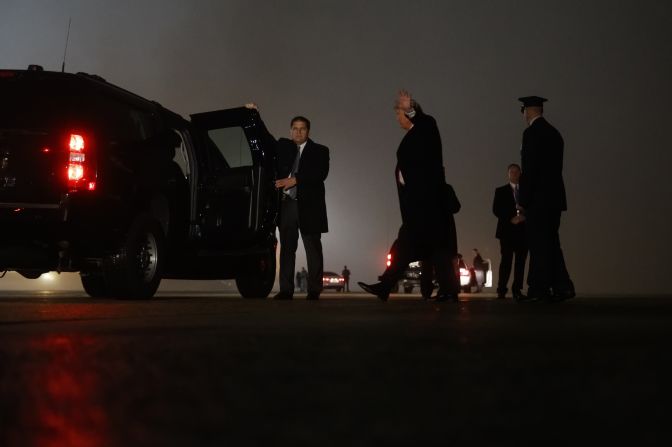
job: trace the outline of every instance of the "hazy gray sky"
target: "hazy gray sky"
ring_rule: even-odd
[[[94,73],[182,114],[237,106],[252,99],[260,105],[263,118],[276,136],[287,134],[291,115],[304,114],[313,121],[311,138],[331,148],[331,171],[326,185],[330,232],[324,236],[325,269],[340,271],[347,263],[355,280],[374,281],[384,267],[384,256],[398,229],[400,219],[393,174],[396,147],[403,135],[393,116],[392,106],[397,88],[407,88],[439,124],[443,140],[447,180],[454,185],[464,207],[457,217],[459,250],[470,258],[473,246],[498,265],[499,249],[491,207],[495,187],[506,183],[506,165],[518,161],[523,124],[516,97],[527,95],[547,96],[546,117],[565,136],[565,179],[570,207],[562,222],[561,237],[569,269],[579,293],[672,293],[670,252],[672,137],[668,104],[672,103],[671,3],[664,1],[311,1],[25,1],[0,0],[0,68],[24,68],[32,62],[60,71],[68,20],[73,19],[65,71]],[[296,265],[305,265],[302,247]]]

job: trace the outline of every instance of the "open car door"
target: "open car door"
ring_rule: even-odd
[[[269,141],[267,136],[260,133],[259,124],[260,120],[257,112],[244,108],[235,108],[215,111],[191,115],[193,125],[200,131],[207,152],[208,163],[201,177],[198,205],[198,212],[203,240],[217,248],[234,248],[247,245],[255,238],[263,225],[270,201],[269,195],[273,194],[274,164],[274,155],[268,152],[274,150],[274,142]],[[265,141],[265,151],[261,140]]]

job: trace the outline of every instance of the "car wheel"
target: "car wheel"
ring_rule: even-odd
[[[119,251],[105,259],[103,266],[105,283],[109,286],[109,294],[118,298],[137,299],[151,298],[155,294],[162,277],[165,253],[164,254],[165,240],[161,226],[155,219],[148,215],[140,215],[133,222]]]
[[[85,291],[90,297],[95,298],[103,298],[108,296],[108,289],[105,282],[105,279],[101,272],[80,272],[80,277],[82,285]]]
[[[256,258],[245,274],[236,277],[236,285],[240,294],[244,298],[266,298],[270,293],[274,284],[276,269],[276,249],[274,244],[265,254]]]
[[[407,294],[412,293],[413,289],[413,286],[404,286],[404,292]]]

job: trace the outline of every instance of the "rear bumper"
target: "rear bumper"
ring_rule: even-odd
[[[86,209],[86,214],[82,213],[80,204],[69,201],[61,204],[38,204],[0,203],[0,270],[13,270],[28,269],[74,271],[79,270],[84,259],[101,257],[107,248],[112,246],[115,231],[104,222],[104,214],[95,209]]]

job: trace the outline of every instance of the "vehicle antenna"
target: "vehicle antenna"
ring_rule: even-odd
[[[64,72],[66,57],[69,39],[70,28],[71,22],[71,16],[69,19],[65,46],[63,59],[62,66],[62,72]]]

